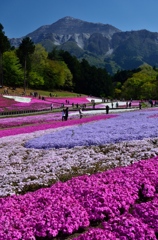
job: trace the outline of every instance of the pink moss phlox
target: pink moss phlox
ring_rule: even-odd
[[[158,222],[157,224],[158,219],[158,215],[157,211],[158,207],[158,197],[156,197],[151,200],[152,201],[143,202],[139,204],[136,204],[135,206],[132,214],[137,218],[143,219],[141,220],[152,228],[154,228],[157,233],[158,231]],[[158,185],[157,186],[158,188]]]
[[[84,97],[65,97],[59,98],[61,97],[56,97],[46,98],[47,101],[56,102],[61,103],[62,105],[62,103],[66,104],[67,102],[65,101],[69,101],[69,103],[71,106],[73,102],[75,104],[79,103],[77,104],[89,103],[89,101],[88,101],[86,96]]]
[[[115,234],[119,239],[122,235],[128,239],[149,240],[151,239],[156,240],[155,232],[157,232],[157,227],[158,211],[157,213],[158,202],[157,189],[158,185],[157,181],[158,169],[158,157],[140,161],[128,167],[120,167],[104,172],[91,175],[86,175],[73,178],[64,183],[59,182],[53,185],[49,188],[43,188],[31,193],[27,193],[24,195],[0,198],[0,214],[1,218],[0,225],[0,239],[9,240],[14,239],[16,234],[18,239],[27,239],[35,237],[53,237],[57,236],[59,232],[63,234],[70,234],[81,228],[83,229],[89,226],[91,222],[101,222],[104,230],[103,234],[109,234],[109,239],[114,239]],[[144,184],[148,184],[152,190],[150,196],[146,195],[147,199],[143,197],[140,193]],[[75,240],[86,239],[86,236],[95,236],[97,231],[90,230],[86,233]],[[102,233],[98,230],[98,237]],[[152,195],[152,201],[150,198]]]
[[[148,117],[149,118],[158,118],[158,114],[155,114]]]
[[[147,224],[143,223],[143,222],[141,219],[133,217],[133,216],[127,213],[123,215],[116,217],[108,222],[104,222],[103,224],[103,228],[106,230],[112,230],[110,231],[116,234],[116,239],[120,239],[124,240],[128,239],[135,240],[154,240],[158,239],[156,238],[154,230],[150,228]]]
[[[66,106],[70,106],[73,104],[71,103],[78,104],[76,103],[81,104],[85,103],[85,104],[89,103],[89,100],[87,100],[87,97],[65,97],[61,98],[55,97],[45,97],[45,100],[39,99],[40,98],[28,97],[32,99],[31,100],[30,102],[17,102],[13,99],[5,98],[2,96],[0,96],[0,111],[3,112],[4,110],[7,111],[31,110],[35,110],[50,109],[51,103],[53,103],[53,108],[57,108],[61,107],[61,104],[63,104]],[[67,102],[68,100],[69,102],[69,103]]]
[[[14,196],[0,199],[1,204],[0,207],[1,222],[0,223],[0,239],[8,240],[14,238],[9,238],[9,236],[13,237],[15,234],[19,233],[19,237],[15,239],[29,239],[34,236],[39,237],[53,237],[57,236],[60,231],[64,234],[70,234],[80,228],[84,228],[89,226],[89,222],[87,213],[74,197],[70,195],[69,187],[66,184],[58,183],[50,188],[41,189],[33,193],[28,193],[22,196]],[[28,232],[30,233],[28,237]]]
[[[116,115],[112,115],[108,114],[110,115],[101,115],[93,116],[85,118],[79,119],[70,120],[62,122],[63,121],[57,121],[50,123],[39,123],[35,125],[32,126],[22,127],[10,129],[5,129],[0,131],[0,137],[15,135],[20,134],[26,133],[30,133],[35,131],[44,130],[52,128],[52,129],[55,128],[70,126],[76,125],[78,124],[87,123],[93,121],[97,121],[103,119],[107,119],[112,118],[118,116]]]
[[[86,233],[82,234],[79,236],[73,239],[74,240],[106,240],[104,239],[112,240],[116,240],[116,234],[111,232],[111,231],[98,228],[90,228]]]

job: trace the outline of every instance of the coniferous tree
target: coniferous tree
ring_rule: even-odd
[[[0,25],[0,84],[3,88],[3,53],[8,50],[10,49],[10,43],[8,39],[5,35],[5,32],[2,30],[4,29],[1,23]]]
[[[62,60],[62,57],[60,55],[60,51],[56,49],[58,48],[56,47],[54,47],[52,51],[49,53],[48,54],[48,59],[53,60],[58,60],[58,61]]]
[[[34,53],[35,49],[35,46],[33,42],[29,37],[25,37],[22,41],[17,51],[17,54],[24,69],[24,93],[26,90],[26,74],[27,76],[29,72],[31,68],[31,66],[30,55]]]
[[[73,77],[72,78],[72,90],[76,92],[80,92],[81,80],[82,82],[83,77],[81,71],[81,65],[77,58],[76,57],[71,55],[69,52],[61,50],[59,53],[60,56],[67,65],[69,69],[70,70]]]

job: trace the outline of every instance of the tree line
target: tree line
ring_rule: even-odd
[[[59,89],[64,90],[72,91],[93,96],[122,99],[120,98],[131,99],[129,98],[138,99],[158,99],[158,72],[156,68],[146,65],[137,69],[131,70],[125,70],[119,71],[112,76],[105,69],[96,67],[89,64],[87,60],[83,59],[80,61],[74,56],[72,56],[68,51],[58,50],[55,46],[49,54],[41,44],[36,44],[28,37],[23,38],[18,48],[11,47],[9,40],[5,34],[2,24],[0,24],[0,86],[16,87],[23,87],[25,93],[26,88],[37,89],[35,90],[41,89],[51,91]]]

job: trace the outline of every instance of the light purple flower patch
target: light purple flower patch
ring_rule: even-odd
[[[48,134],[42,136],[38,138],[33,139],[25,143],[25,147],[30,148],[44,149],[55,148],[72,148],[76,146],[84,146],[99,145],[111,143],[116,143],[124,141],[137,140],[141,140],[145,138],[152,138],[158,136],[157,123],[157,118],[149,118],[151,111],[137,111],[135,112],[122,113],[119,117],[110,119],[97,121],[68,128]]]

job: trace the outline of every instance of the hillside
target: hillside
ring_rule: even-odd
[[[104,68],[105,66],[109,73],[114,73],[118,70],[126,70],[136,68],[145,63],[149,64],[149,65],[158,67],[158,33],[151,32],[146,30],[132,31],[124,32],[118,29],[111,25],[107,24],[97,23],[93,23],[84,21],[70,17],[65,17],[50,25],[42,26],[31,33],[28,33],[27,37],[28,36],[33,40],[35,44],[39,43],[43,45],[49,53],[55,46],[59,49],[62,49],[77,57],[80,60],[84,58],[92,65]],[[10,39],[11,45],[17,47],[21,41],[23,37],[16,39]]]

